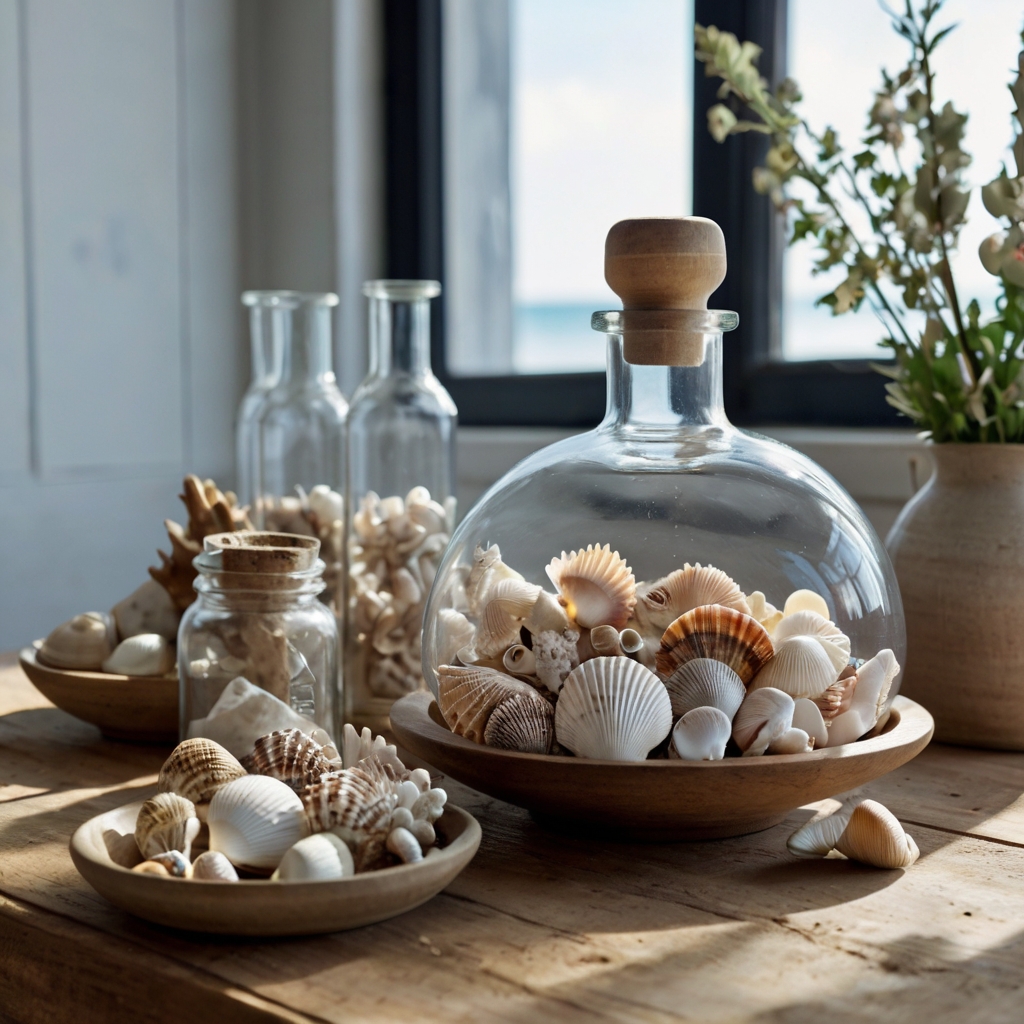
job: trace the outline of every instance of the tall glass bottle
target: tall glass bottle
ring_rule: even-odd
[[[345,418],[349,407],[336,384],[332,367],[331,310],[339,301],[334,293],[252,292],[251,304],[264,306],[270,311],[266,321],[274,337],[270,351],[279,352],[279,374],[261,401],[255,428],[257,453],[251,516],[258,529],[313,536],[320,540],[326,587],[320,598],[341,614],[344,549]]]
[[[349,539],[349,583],[345,665],[347,718],[358,724],[385,729],[391,703],[398,697],[424,686],[420,647],[423,605],[454,525],[455,497],[454,445],[457,411],[451,398],[432,371],[430,361],[430,299],[441,293],[436,281],[382,280],[365,283],[363,290],[370,302],[370,369],[354,395],[349,416],[348,463]]]

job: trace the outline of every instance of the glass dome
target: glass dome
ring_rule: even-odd
[[[851,676],[858,665],[889,649],[901,665],[906,651],[903,612],[894,572],[881,542],[858,506],[831,476],[807,457],[776,441],[731,426],[722,399],[722,333],[738,326],[737,315],[723,310],[629,310],[594,313],[591,326],[607,335],[607,413],[597,428],[549,446],[519,463],[486,493],[458,527],[438,571],[425,612],[423,647],[424,676],[436,696],[441,665],[487,667],[541,686],[516,666],[516,658],[525,657],[532,668],[537,631],[528,612],[512,644],[491,643],[483,579],[517,574],[553,595],[579,636],[576,655],[581,662],[594,655],[587,642],[597,619],[586,620],[569,587],[553,585],[571,553],[606,544],[628,564],[636,584],[636,605],[611,624],[640,631],[644,647],[632,655],[665,679],[668,668],[656,660],[667,616],[649,614],[657,583],[688,565],[716,566],[743,591],[734,602],[774,636],[782,611],[818,610],[849,640],[849,650],[839,658],[834,679]],[[890,702],[898,687],[895,665],[886,681]],[[667,338],[675,356],[658,345]],[[672,360],[690,365],[657,365]]]

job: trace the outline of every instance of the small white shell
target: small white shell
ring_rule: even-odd
[[[833,718],[829,731],[829,748],[855,741],[873,728],[883,709],[893,681],[901,669],[891,649],[884,649],[857,670],[857,681],[853,693],[850,709]]]
[[[780,690],[768,687],[750,691],[740,707],[733,721],[733,737],[745,756],[756,756],[764,753],[772,742],[778,739],[791,728],[794,705],[793,697]]]
[[[386,843],[387,849],[405,863],[415,863],[423,860],[423,854],[421,846],[413,833],[405,828],[399,827],[391,830],[388,835]]]
[[[814,817],[791,835],[787,841],[787,846],[791,853],[798,857],[807,859],[825,857],[833,849],[846,827],[858,801],[854,800],[846,803],[833,813]]]
[[[563,685],[555,711],[556,736],[559,742],[580,757],[621,761],[644,761],[648,752],[665,739],[672,727],[671,703],[664,685],[652,672],[636,662],[621,657],[599,658],[587,661],[571,672]]]
[[[751,682],[751,690],[769,687],[781,690],[796,698],[804,697],[813,698],[820,696],[836,680],[838,672],[821,643],[814,637],[797,635],[785,638],[776,644],[774,656],[765,664]]]
[[[869,865],[885,869],[907,868],[917,861],[921,853],[914,840],[907,834],[898,820],[887,808],[874,800],[865,800],[855,808],[845,829],[836,844],[836,849],[849,858]]]
[[[199,855],[193,863],[190,877],[195,880],[203,880],[237,882],[239,880],[237,872],[227,857],[218,851],[209,850]]]
[[[627,654],[637,654],[644,646],[644,642],[640,633],[636,629],[628,628],[621,631],[619,639],[623,651]]]
[[[851,652],[851,643],[848,637],[833,623],[816,612],[809,610],[804,610],[783,618],[776,627],[773,633],[773,639],[776,643],[790,636],[801,635],[814,637],[822,644],[829,656],[837,673],[848,665]]]
[[[335,880],[353,875],[355,871],[353,856],[347,844],[337,836],[329,832],[311,835],[298,841],[285,852],[271,878],[275,881],[308,881]]]
[[[261,869],[276,868],[283,856],[304,834],[303,805],[297,794],[283,782],[268,776],[247,776],[229,783],[218,790],[212,798],[207,818],[210,836],[209,849],[221,852],[235,865]]]
[[[624,654],[619,631],[615,627],[608,625],[601,625],[590,630],[589,637],[590,644],[597,656],[620,656]]]
[[[731,721],[723,711],[716,707],[697,707],[684,714],[676,724],[672,731],[672,747],[680,759],[694,761],[723,759],[732,728]]]
[[[137,634],[122,641],[103,662],[102,671],[109,673],[140,677],[165,675],[174,668],[175,660],[174,650],[168,640],[156,633]]]
[[[830,612],[825,599],[815,592],[807,589],[801,589],[790,594],[785,603],[783,614],[784,618],[801,611],[808,610],[816,612],[827,620],[830,619]]]
[[[809,753],[813,748],[809,735],[802,729],[791,727],[770,743],[767,749],[768,754],[792,754]]]
[[[741,677],[727,665],[714,659],[696,658],[679,666],[664,683],[672,703],[673,716],[684,715],[692,709],[711,706],[721,710],[731,722],[743,701],[747,691]]]
[[[593,628],[606,623],[620,629],[625,626],[636,604],[636,586],[635,577],[623,558],[607,544],[603,546],[595,545],[554,558],[546,568],[547,574],[565,602],[569,615],[581,628]]]
[[[77,616],[55,628],[47,637],[38,650],[37,657],[45,665],[68,670],[98,670],[116,645],[116,629],[112,616],[98,612],[88,612]]]
[[[820,748],[827,745],[829,733],[825,721],[817,704],[806,698],[800,698],[795,701],[792,723],[793,727],[804,731],[813,741],[816,748]]]
[[[315,486],[309,491],[308,498],[309,509],[318,519],[322,528],[342,519],[344,515],[344,500],[341,494],[331,489],[328,485],[321,484]]]

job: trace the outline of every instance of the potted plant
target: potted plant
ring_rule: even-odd
[[[962,302],[950,263],[972,194],[963,177],[970,158],[961,146],[968,115],[934,101],[933,53],[953,27],[935,28],[942,0],[906,0],[903,12],[893,14],[893,27],[909,44],[909,63],[893,78],[884,73],[868,115],[866,133],[857,149],[845,151],[831,127],[817,133],[800,115],[800,88],[788,78],[771,91],[755,66],[760,48],[713,27],[696,26],[696,55],[709,77],[721,77],[720,102],[708,110],[708,127],[717,141],[747,130],[765,134],[770,143],[764,165],[754,170],[754,189],[769,196],[784,218],[790,243],[809,238],[817,249],[817,271],[843,270],[843,281],[818,301],[840,316],[870,305],[881,320],[894,361],[875,367],[889,378],[887,401],[919,427],[931,446],[937,472],[905,507],[887,539],[902,593],[907,625],[908,653],[902,691],[925,704],[935,716],[937,738],[948,742],[1024,750],[1024,341],[1024,52],[1010,89],[1018,131],[1013,148],[1016,176],[1004,171],[980,190],[984,207],[1004,228],[983,241],[978,257],[1001,284],[994,318],[983,320],[978,301]]]

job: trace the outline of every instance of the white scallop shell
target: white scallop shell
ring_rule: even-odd
[[[801,589],[790,594],[785,603],[783,610],[783,618],[787,617],[801,611],[808,610],[816,612],[826,619],[830,619],[830,611],[824,598],[816,592],[806,589]]]
[[[98,612],[88,612],[77,616],[55,628],[42,643],[37,653],[38,660],[48,666],[69,670],[99,670],[116,644],[116,628],[112,616]]]
[[[805,697],[814,698],[819,696],[837,679],[837,671],[823,646],[816,638],[798,635],[785,638],[776,644],[774,656],[763,666],[751,682],[751,690],[769,687],[779,689],[795,698]]]
[[[695,761],[723,759],[732,728],[731,720],[723,711],[716,707],[697,707],[684,714],[672,729],[672,748],[679,759]]]
[[[813,701],[806,698],[795,699],[792,723],[793,727],[804,731],[814,742],[815,749],[827,746],[829,732],[819,708]]]
[[[771,742],[778,739],[792,727],[794,702],[791,696],[778,689],[766,687],[749,692],[733,719],[733,737],[745,756],[756,756],[764,753]]]
[[[848,665],[851,652],[851,643],[848,637],[833,623],[813,610],[803,610],[781,619],[773,633],[773,640],[777,642],[794,635],[812,636],[819,640],[829,655],[837,673]]]
[[[833,718],[829,731],[829,748],[855,741],[873,728],[883,710],[892,684],[901,669],[892,650],[884,649],[858,668],[850,709]]]
[[[156,854],[171,851],[178,851],[186,857],[190,854],[191,844],[200,831],[201,825],[192,801],[173,793],[159,793],[143,803],[137,816],[134,834],[140,853],[147,858],[151,858]]]
[[[844,804],[833,813],[814,817],[791,835],[787,841],[787,846],[791,853],[798,857],[807,859],[825,857],[833,849],[846,828],[857,802],[853,800]]]
[[[122,641],[102,663],[102,672],[140,677],[165,675],[173,669],[175,664],[175,656],[173,646],[162,636],[155,633],[137,634]]]
[[[556,737],[559,743],[582,757],[620,761],[644,761],[650,750],[665,739],[672,727],[671,703],[664,686],[655,674],[638,663],[622,657],[600,658],[588,660],[570,673],[561,689],[555,712]]]
[[[898,820],[886,807],[873,800],[865,800],[855,808],[845,829],[836,844],[836,849],[849,858],[869,865],[885,869],[907,868],[917,861],[921,853],[915,841],[907,834]]]
[[[618,552],[611,551],[609,544],[603,546],[593,545],[553,559],[546,568],[547,574],[565,602],[569,615],[581,628],[593,628],[600,625],[608,624],[620,629],[626,625],[636,604],[636,583],[632,571]]]
[[[353,856],[347,844],[335,834],[327,832],[312,835],[300,840],[287,850],[271,877],[275,881],[306,881],[335,880],[353,875],[355,871]]]
[[[721,710],[731,722],[746,695],[746,687],[738,674],[727,665],[711,658],[698,658],[681,664],[664,683],[672,704],[673,716],[684,715],[692,709],[710,706]]]
[[[224,854],[217,851],[208,850],[198,856],[192,865],[190,877],[194,880],[203,880],[236,882],[240,879],[234,867]]]
[[[738,585],[724,572],[712,566],[688,563],[683,567],[658,580],[637,586],[637,619],[648,624],[655,630],[663,631],[682,614],[703,605],[722,605],[746,614],[750,614],[750,607]]]
[[[207,820],[210,836],[209,849],[221,852],[235,865],[261,869],[276,868],[284,854],[304,835],[303,805],[297,794],[283,782],[268,776],[247,776],[229,783],[218,790],[211,800]]]

